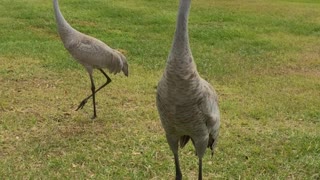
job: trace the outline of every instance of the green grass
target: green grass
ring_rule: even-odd
[[[33,0],[1,0],[0,15],[0,179],[174,179],[173,157],[166,142],[155,106],[155,88],[164,68],[174,32],[177,6],[178,1],[120,0],[60,0],[61,9],[65,17],[74,28],[102,40],[112,47],[125,50],[130,66],[129,79],[122,75],[110,76],[114,81],[97,95],[97,120],[91,122],[92,106],[90,100],[83,110],[74,111],[82,99],[91,92],[89,78],[83,67],[73,60],[64,48],[58,36],[51,1]],[[211,158],[209,152],[205,155],[203,172],[205,179],[320,179],[320,157],[320,3],[316,0],[231,0],[227,1],[193,0],[189,28],[191,46],[200,74],[214,85],[219,95],[222,121],[220,139],[215,155]],[[197,161],[193,148],[191,144],[180,151],[182,171],[186,179],[197,179]],[[97,86],[105,81],[98,71],[94,75]]]

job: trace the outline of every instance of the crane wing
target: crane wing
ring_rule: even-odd
[[[101,41],[95,38],[83,34],[82,38],[78,41],[73,43],[72,44],[68,49],[71,53],[74,58],[79,60],[83,65],[87,65],[94,68],[106,68],[112,73],[117,73],[121,71],[124,65],[123,64],[123,60],[124,56],[122,55],[121,57],[120,52],[119,52],[111,48],[107,45]]]
[[[202,80],[203,84],[203,92],[202,97],[199,103],[199,108],[206,118],[205,117],[205,122],[208,129],[209,135],[209,139],[208,146],[212,151],[212,155],[215,146],[217,142],[218,138],[220,123],[220,114],[218,104],[218,97],[216,93],[209,83],[204,80]]]
[[[111,48],[101,41],[97,39],[89,37],[81,39],[77,45],[77,48],[84,53],[88,54],[101,55],[105,55],[106,53],[110,53],[110,55],[113,51]]]

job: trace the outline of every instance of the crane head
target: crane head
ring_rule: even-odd
[[[123,65],[122,70],[126,77],[127,76],[128,78],[128,64],[126,58],[123,54],[123,52],[126,52],[123,50],[119,50],[121,49],[117,50],[119,49],[115,50],[119,55],[120,55],[121,59]]]

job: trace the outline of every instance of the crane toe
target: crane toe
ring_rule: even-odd
[[[81,110],[87,102],[88,99],[84,99],[79,105],[77,109],[76,110],[77,112],[80,108]]]

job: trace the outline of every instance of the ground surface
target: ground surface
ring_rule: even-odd
[[[90,93],[89,77],[83,68],[75,62],[65,50],[57,34],[51,1],[35,0],[1,0],[0,14],[0,177],[13,179],[174,179],[174,168],[173,157],[166,142],[155,106],[155,88],[163,70],[173,37],[178,0],[159,0],[155,1],[143,0],[60,0],[61,9],[65,17],[73,27],[85,33],[98,38],[115,48],[121,49],[126,53],[130,66],[129,78],[119,75],[111,75],[113,82],[97,94],[97,108],[98,118],[92,122],[92,105],[91,101],[79,112],[74,111],[82,99]],[[320,179],[320,4],[318,0],[231,0],[227,1],[205,0],[193,0],[190,16],[190,40],[193,53],[200,74],[214,86],[219,95],[222,121],[220,139],[215,155],[211,158],[209,152],[205,155],[203,175],[208,179]],[[186,179],[197,179],[197,160],[190,143],[186,148],[180,151],[182,171]],[[94,75],[97,85],[104,83],[104,78],[97,70]]]

